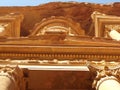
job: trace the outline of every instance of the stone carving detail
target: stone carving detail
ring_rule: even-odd
[[[0,24],[0,33],[4,31],[6,26],[8,25],[4,24]]]
[[[9,32],[8,29],[9,31],[10,25],[9,23],[0,23],[0,36],[4,36],[2,35],[6,36],[7,36],[7,35]],[[7,30],[8,32],[6,32]]]
[[[105,25],[105,35],[104,35],[106,38],[109,37],[115,40],[119,41],[120,39],[120,25],[116,25],[118,24],[114,25]]]
[[[78,34],[83,35],[84,35],[84,31],[81,27],[80,24],[79,24],[68,18],[62,17],[57,17],[53,16],[51,17],[46,19],[46,18],[41,21],[40,23],[37,23],[33,29],[34,30],[30,36],[38,36],[46,34],[65,34],[71,36],[80,35]]]
[[[7,79],[5,84],[6,86],[3,87],[7,88],[9,88],[7,89],[9,90],[9,89],[10,88],[10,90],[21,90],[25,90],[25,82],[23,76],[23,72],[18,66],[14,67],[4,66],[6,67],[0,67],[0,78],[6,77],[11,81],[8,83],[7,81]],[[0,89],[2,88],[1,86]],[[10,84],[8,85],[6,84]],[[1,82],[2,82],[2,81],[1,80]],[[8,87],[7,86],[8,86],[10,87]]]
[[[90,71],[92,74],[93,79],[94,79],[92,84],[92,88],[96,88],[96,90],[100,90],[98,89],[99,87],[104,81],[109,80],[114,80],[118,82],[120,82],[120,68],[118,63],[118,67],[114,65],[114,69],[113,67],[111,68],[108,67],[110,66],[105,65],[105,62],[103,62],[102,66],[96,63],[96,65],[88,64],[88,67]]]
[[[120,32],[119,34],[120,30],[120,24],[119,26],[120,21],[120,17],[111,15],[107,15],[96,11],[94,12],[93,13],[91,16],[92,17],[95,29],[95,36],[98,37],[110,38],[118,41],[120,40]],[[113,35],[116,34],[118,35]]]
[[[22,22],[24,17],[23,16],[22,14],[18,13],[11,13],[9,14],[8,14],[4,16],[0,16],[0,36],[3,37],[7,37],[5,38],[12,37],[20,37],[20,32],[21,22]]]

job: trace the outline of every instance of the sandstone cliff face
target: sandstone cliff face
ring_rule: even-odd
[[[89,34],[89,29],[92,22],[91,17],[92,12],[95,11],[99,11],[99,12],[111,15],[115,15],[120,16],[120,3],[118,2],[112,4],[106,5],[108,4],[104,5],[99,4],[85,3],[69,2],[65,3],[67,2],[50,2],[52,3],[42,4],[38,6],[33,6],[17,7],[0,7],[0,15],[8,14],[9,13],[22,13],[24,15],[24,19],[22,23],[21,30],[21,36],[26,36],[30,34],[30,32],[33,28],[36,23],[40,22],[43,18],[47,18],[53,16],[64,16],[72,19],[76,22],[80,23],[83,29],[85,30],[87,36],[88,32]]]

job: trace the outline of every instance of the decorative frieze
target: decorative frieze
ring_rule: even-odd
[[[111,60],[119,61],[120,57],[119,55],[111,55],[107,54],[105,55],[99,54],[101,55],[97,54],[86,54],[88,55],[83,54],[79,53],[81,54],[77,53],[74,54],[70,53],[67,54],[66,52],[65,54],[57,53],[56,54],[52,53],[48,54],[49,53],[0,53],[0,57],[3,58],[18,59],[28,59],[26,58],[33,59],[51,59],[49,60],[57,58],[55,59],[67,59],[71,60],[78,59],[83,59],[94,60],[98,61],[102,59],[104,59],[108,61],[113,61]]]

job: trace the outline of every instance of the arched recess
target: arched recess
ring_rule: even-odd
[[[65,34],[74,36],[79,35],[84,35],[84,31],[81,27],[80,24],[75,22],[71,19],[64,17],[57,17],[53,16],[51,17],[46,19],[46,18],[41,21],[41,22],[36,24],[33,29],[32,31],[33,31],[30,36],[38,36],[43,35],[47,33],[47,34],[50,33],[67,33]]]

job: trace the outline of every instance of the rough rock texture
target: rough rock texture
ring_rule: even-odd
[[[87,35],[91,35],[89,29],[92,23],[91,15],[94,11],[98,11],[109,15],[115,15],[120,16],[120,3],[115,3],[107,5],[96,4],[88,3],[83,3],[71,2],[67,3],[63,2],[53,2],[51,3],[43,4],[38,6],[34,6],[18,7],[0,7],[0,15],[3,15],[11,13],[21,13],[24,15],[24,19],[22,23],[21,30],[21,36],[25,36],[29,35],[31,30],[33,30],[33,28],[35,24],[40,22],[42,19],[47,18],[53,16],[64,16],[72,19],[76,22],[80,23],[83,29],[85,30],[86,34]],[[90,73],[88,72],[56,72],[39,71],[35,70],[37,71],[30,71],[30,78],[28,84],[28,86],[29,90],[51,90],[56,90],[56,88],[67,90],[69,89],[76,90],[80,89],[83,90],[90,90],[91,88],[91,81],[92,81],[89,76],[90,76]],[[40,75],[39,77],[37,76]],[[58,77],[60,78],[57,78]],[[73,89],[74,88],[76,89]]]
[[[24,16],[24,21],[22,23],[21,30],[21,34],[22,36],[26,36],[29,35],[30,32],[33,28],[36,23],[40,22],[43,18],[47,18],[53,16],[64,16],[72,19],[77,22],[81,24],[82,27],[85,31],[87,35],[89,33],[89,29],[92,21],[91,20],[91,16],[92,12],[96,10],[97,11],[107,14],[111,15],[115,15],[120,16],[120,3],[118,2],[111,4],[100,4],[86,3],[70,2],[50,2],[52,3],[42,4],[38,6],[33,6],[17,7],[0,7],[0,15],[2,15],[10,13],[22,13]]]
[[[89,72],[79,71],[56,71],[52,70],[54,71],[39,70],[39,71],[32,70],[28,73],[30,73],[29,77],[28,90],[95,90],[91,88],[92,83],[90,83],[94,80],[90,79],[90,74]],[[39,73],[39,77],[38,75]]]

